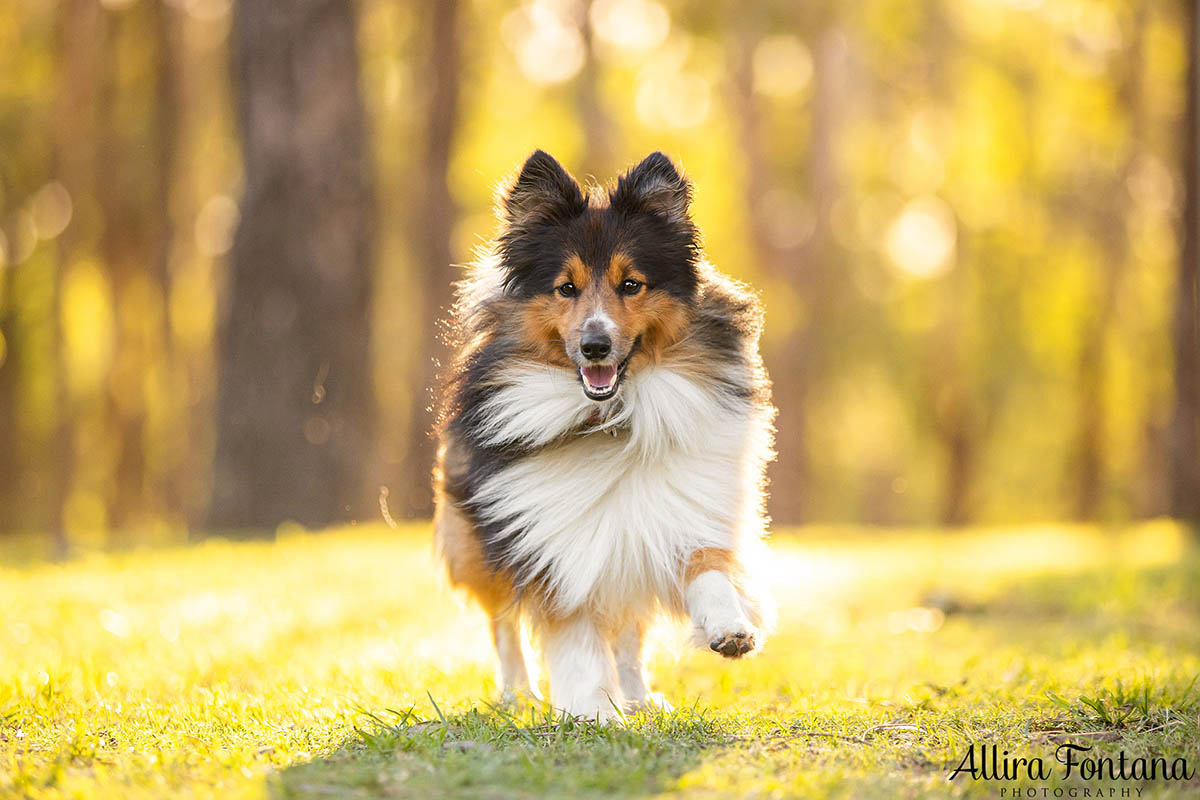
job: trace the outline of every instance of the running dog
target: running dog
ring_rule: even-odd
[[[764,468],[772,457],[774,407],[758,348],[762,314],[755,296],[704,261],[699,232],[690,215],[692,186],[667,156],[654,152],[607,188],[582,188],[552,156],[538,150],[499,194],[499,234],[459,286],[449,328],[455,355],[442,380],[439,405],[435,538],[453,584],[466,588],[490,616],[505,695],[531,690],[519,630],[523,620],[532,626],[549,671],[551,703],[558,709],[604,722],[636,708],[670,705],[648,687],[642,664],[643,632],[660,612],[690,619],[700,643],[731,659],[761,648],[773,613],[753,566],[766,529]]]

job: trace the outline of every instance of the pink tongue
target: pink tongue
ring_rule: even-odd
[[[615,366],[609,366],[587,366],[582,368],[582,372],[589,385],[596,388],[604,388],[611,384],[615,377],[617,370]]]

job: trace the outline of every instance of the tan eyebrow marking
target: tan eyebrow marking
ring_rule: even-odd
[[[622,251],[617,251],[611,257],[605,276],[610,285],[615,286],[629,277],[644,283],[645,277],[636,267],[632,258],[626,253]]]
[[[563,278],[572,283],[580,290],[585,289],[590,281],[590,272],[578,254],[572,253],[565,261],[562,274]]]

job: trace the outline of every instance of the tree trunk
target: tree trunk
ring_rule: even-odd
[[[210,529],[268,532],[288,520],[313,528],[369,514],[374,500],[365,483],[375,414],[371,388],[370,332],[374,207],[364,109],[360,94],[355,4],[333,0],[237,1],[234,11],[231,43],[245,176],[240,220],[233,246],[218,357],[217,437],[212,500],[208,521]]]
[[[746,199],[754,222],[752,241],[765,269],[777,279],[794,285],[806,309],[804,325],[779,344],[763,353],[773,381],[774,400],[780,411],[777,421],[777,461],[770,467],[771,493],[769,510],[774,521],[791,525],[812,519],[812,476],[808,445],[808,415],[812,387],[817,386],[826,366],[828,330],[840,293],[836,250],[832,234],[832,211],[839,192],[836,147],[841,119],[847,53],[839,24],[829,9],[820,9],[815,23],[814,84],[811,133],[808,148],[808,194],[816,216],[812,235],[801,245],[784,249],[774,244],[759,220],[761,199],[771,187],[771,165],[762,142],[760,115],[753,93],[752,66],[758,27],[744,15],[744,35],[735,82],[741,145],[747,161]]]
[[[131,541],[144,513],[146,465],[144,442],[145,404],[142,377],[146,362],[145,342],[140,327],[142,310],[138,296],[139,284],[152,253],[149,238],[149,199],[145,186],[147,175],[140,151],[143,143],[138,132],[126,123],[122,105],[129,97],[122,92],[120,68],[116,54],[132,44],[125,33],[137,9],[104,12],[101,40],[104,53],[99,98],[99,122],[94,166],[98,187],[97,198],[103,217],[100,247],[113,295],[115,329],[113,358],[106,381],[105,408],[108,432],[117,439],[113,494],[109,499],[109,525],[115,541]]]
[[[18,448],[18,426],[17,401],[19,381],[19,353],[15,334],[16,318],[16,303],[13,294],[13,267],[0,269],[0,453],[4,454],[0,459],[0,533],[12,533],[22,528],[24,504],[20,500],[21,454]]]
[[[761,200],[772,187],[770,159],[763,140],[762,112],[753,88],[753,61],[755,49],[765,27],[761,14],[742,13],[732,80],[732,105],[738,124],[738,141],[746,166],[744,196],[750,212],[750,239],[761,269],[773,280],[792,283],[806,300],[811,298],[815,276],[820,273],[822,253],[814,251],[815,260],[800,270],[801,254],[796,247],[786,251],[775,244],[758,211]],[[771,467],[771,481],[774,488],[770,498],[770,512],[776,521],[791,524],[801,522],[807,509],[808,458],[805,430],[806,388],[812,366],[806,359],[810,327],[793,332],[786,342],[766,353],[766,360],[773,379],[774,400],[781,411],[777,421],[777,460]],[[814,112],[812,159],[814,170],[817,150],[825,145],[828,113]],[[818,87],[816,103],[821,106],[828,93]],[[823,190],[814,179],[812,190],[816,194]],[[818,80],[828,80],[824,71]]]
[[[449,355],[441,336],[441,322],[452,302],[452,283],[458,276],[452,265],[452,235],[456,211],[448,180],[448,169],[459,120],[460,68],[459,30],[459,0],[427,0],[425,7],[430,35],[425,81],[429,89],[426,111],[427,123],[422,162],[422,203],[416,214],[414,240],[419,274],[423,283],[423,294],[426,316],[419,327],[425,332],[419,372],[405,464],[406,475],[400,502],[392,509],[407,516],[428,516],[432,510],[431,474],[434,452],[432,437],[432,393],[439,367]]]
[[[1185,15],[1189,57],[1188,61],[1183,162],[1185,197],[1182,223],[1182,245],[1178,267],[1173,333],[1175,356],[1175,404],[1168,435],[1168,456],[1170,460],[1170,498],[1172,515],[1200,523],[1200,129],[1197,124],[1197,106],[1200,101],[1200,17],[1195,0],[1186,0]]]
[[[945,468],[938,519],[942,526],[959,527],[970,523],[981,432],[981,410],[977,407],[967,363],[964,319],[969,301],[968,268],[970,257],[962,226],[958,226],[956,262],[945,277],[939,320],[928,344],[923,397],[932,415],[935,434],[942,449]]]
[[[1128,143],[1121,157],[1121,167],[1109,176],[1104,187],[1095,196],[1100,205],[1091,215],[1094,222],[1094,239],[1103,245],[1099,298],[1084,326],[1078,371],[1078,422],[1074,468],[1076,475],[1075,516],[1082,520],[1093,520],[1099,516],[1104,495],[1108,409],[1104,405],[1107,384],[1106,357],[1111,327],[1116,316],[1122,276],[1127,266],[1129,247],[1126,219],[1129,213],[1126,187],[1137,157],[1144,130],[1141,84],[1143,65],[1143,45],[1147,4],[1141,3],[1132,13],[1130,45],[1125,58],[1118,64],[1116,80],[1117,106],[1128,111],[1131,121]]]
[[[941,440],[946,452],[946,481],[943,488],[940,522],[943,526],[954,527],[966,525],[971,519],[971,498],[974,481],[977,456],[976,449],[976,425],[970,410],[965,387],[959,386],[950,390],[952,397],[939,411],[944,416],[939,425]]]
[[[604,108],[599,85],[600,71],[590,13],[593,4],[591,0],[580,5],[580,30],[584,43],[585,61],[577,79],[575,101],[579,124],[582,129],[584,146],[580,165],[582,175],[602,182],[611,164],[614,152],[613,139],[613,121]]]
[[[190,392],[180,389],[187,379],[187,366],[177,357],[170,314],[173,275],[172,262],[175,240],[173,212],[173,190],[177,183],[176,169],[181,110],[181,76],[180,63],[185,57],[181,9],[169,2],[154,2],[151,6],[153,31],[155,43],[154,142],[155,164],[153,195],[155,216],[153,274],[158,290],[160,306],[158,344],[155,355],[160,359],[165,383],[171,390],[173,427],[187,428],[185,421],[190,417]],[[158,455],[161,462],[154,476],[154,494],[160,510],[172,524],[186,524],[188,469],[193,441],[185,435],[171,435],[171,448],[159,448]]]
[[[957,228],[955,259],[947,275],[942,278],[941,305],[938,322],[929,339],[926,354],[926,378],[923,396],[931,414],[933,429],[943,453],[944,472],[938,520],[944,526],[963,526],[971,520],[981,433],[981,415],[968,364],[966,320],[970,298],[968,230],[961,225]],[[932,0],[924,5],[926,21],[924,51],[928,54],[927,71],[930,83],[929,98],[940,107],[953,104],[955,96],[953,64],[949,54],[960,46],[941,0]]]
[[[62,290],[66,274],[82,241],[86,241],[95,228],[94,214],[89,213],[90,199],[95,197],[96,81],[100,58],[101,7],[91,0],[65,0],[59,8],[57,53],[59,72],[55,124],[55,173],[72,198],[74,208],[72,221],[56,240],[57,254],[52,286],[51,321],[55,382],[55,428],[51,445],[51,516],[49,527],[57,555],[64,556],[69,552],[70,538],[64,513],[73,482],[75,449],[74,428],[75,408],[71,401],[63,325]]]

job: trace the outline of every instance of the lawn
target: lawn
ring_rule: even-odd
[[[1054,752],[1065,741],[1093,747],[1087,756],[1183,758],[1200,775],[1200,553],[1181,527],[1160,521],[1116,530],[1054,526],[950,532],[820,528],[776,534],[772,577],[780,607],[779,629],[759,657],[735,663],[684,646],[685,633],[668,625],[658,632],[651,664],[658,685],[680,710],[668,715],[641,715],[607,728],[559,719],[542,707],[493,707],[497,693],[485,620],[448,589],[430,554],[428,527],[358,527],[255,544],[225,542],[0,568],[0,795],[18,797],[479,797],[598,796],[1013,797],[1017,788],[1038,797],[1182,797],[1200,794],[1200,779],[1146,782],[1063,776]],[[946,779],[973,744],[1046,761],[1047,779]]]

